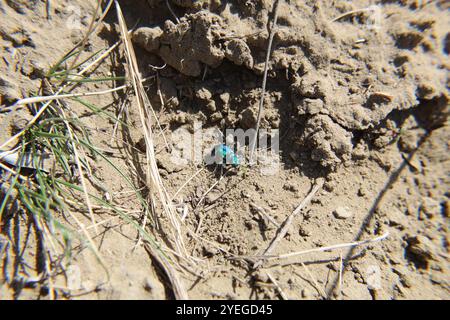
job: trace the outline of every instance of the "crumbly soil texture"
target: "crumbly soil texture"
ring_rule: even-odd
[[[382,0],[328,1],[225,1],[215,0],[119,1],[129,29],[142,77],[151,79],[144,85],[159,123],[154,126],[154,146],[159,174],[179,217],[185,254],[174,266],[190,299],[449,299],[449,147],[450,135],[448,119],[450,50],[450,10],[447,1]],[[93,1],[52,1],[50,8],[40,1],[0,1],[0,58],[1,143],[22,129],[37,111],[32,108],[10,108],[16,101],[38,91],[47,70],[84,37],[97,4]],[[67,274],[54,275],[54,282],[61,287],[58,298],[87,299],[169,299],[175,296],[166,272],[143,245],[136,229],[119,218],[103,211],[97,219],[107,222],[89,230],[106,264],[107,273],[83,242],[77,246],[65,268],[79,273],[81,286],[75,291],[67,290]],[[257,126],[267,52],[272,33],[273,41],[267,68],[267,81],[259,129],[279,132],[279,151],[267,162],[249,166],[243,159],[238,166],[205,166],[202,161],[175,162],[173,156],[180,142],[173,133],[184,132],[183,141],[207,130],[226,136],[226,129],[249,129]],[[111,119],[100,119],[71,100],[65,102],[84,122],[95,144],[111,151],[111,157],[124,173],[141,163],[145,175],[146,145],[134,95],[130,89],[120,99],[130,104],[126,113],[132,124],[123,135]],[[10,218],[9,224],[3,221],[0,248],[3,270],[0,282],[0,298],[48,298],[48,288],[29,279],[37,271],[16,259],[22,249],[39,247],[39,236],[32,234],[28,243],[18,239],[29,231],[27,218]],[[131,212],[140,211],[140,204],[129,198],[129,187],[101,160],[92,160],[101,183],[109,190],[115,204]],[[114,4],[85,47],[92,53],[113,44],[121,38]],[[287,234],[277,242],[270,259],[257,263],[286,220],[317,184],[323,185],[290,224]],[[123,49],[120,45],[96,71],[105,76],[128,76]],[[116,93],[85,98],[117,116],[121,107]],[[290,253],[376,238],[388,234],[383,240],[356,246],[284,256]],[[82,83],[77,92],[106,90],[123,83]],[[134,164],[122,157],[124,139],[135,154]],[[157,227],[137,220],[148,232],[159,232]],[[33,250],[22,259],[37,260]],[[162,221],[167,220],[159,206],[155,208]],[[132,179],[142,189],[142,179],[135,175]],[[7,243],[16,249],[7,255]],[[68,21],[80,22],[75,30]],[[79,212],[86,225],[91,221]]]

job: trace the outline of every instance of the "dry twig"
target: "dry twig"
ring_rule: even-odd
[[[324,182],[322,178],[317,181],[315,185],[311,191],[300,204],[287,218],[282,224],[278,230],[276,236],[272,240],[268,247],[264,252],[263,257],[270,255],[275,248],[279,241],[284,238],[288,231],[290,226],[297,215],[310,201],[317,192],[322,186]],[[257,268],[262,265],[262,257],[260,260],[255,263],[253,267]]]

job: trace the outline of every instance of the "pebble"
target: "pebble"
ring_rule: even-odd
[[[220,193],[212,191],[213,192],[209,192],[205,197],[205,203],[207,204],[211,204],[217,200],[220,196]]]
[[[293,192],[297,192],[299,191],[297,186],[295,184],[288,182],[289,183],[285,183],[283,187],[286,190]]]
[[[346,207],[340,206],[341,207],[337,207],[333,212],[334,216],[338,219],[347,219],[353,216],[352,212],[348,209],[350,208]]]
[[[154,286],[152,282],[149,277],[145,277],[144,282],[144,290],[148,292],[152,292],[154,288]]]
[[[224,94],[223,92],[220,96],[221,101],[226,105],[228,105],[230,98],[230,94],[226,92]]]
[[[305,288],[303,288],[301,292],[301,294],[302,298],[306,299],[310,299],[312,298],[312,294],[311,294],[310,290],[309,290]]]

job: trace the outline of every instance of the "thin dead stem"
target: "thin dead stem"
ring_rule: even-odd
[[[276,236],[272,240],[268,247],[264,252],[263,256],[270,255],[275,248],[278,243],[284,238],[288,231],[294,219],[301,210],[307,205],[317,192],[322,186],[325,181],[320,177],[311,191],[300,204],[287,218],[282,224],[278,230]],[[257,268],[262,265],[262,258],[254,264],[254,268]]]

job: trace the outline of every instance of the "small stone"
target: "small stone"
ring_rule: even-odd
[[[378,149],[382,149],[388,145],[391,141],[391,137],[383,135],[381,135],[374,140],[373,145]]]
[[[333,212],[334,216],[339,219],[346,219],[352,217],[353,214],[351,212],[348,207],[337,207]]]
[[[359,142],[353,150],[352,153],[352,158],[356,160],[362,160],[367,158],[369,153],[367,145],[363,142]]]
[[[285,183],[283,187],[286,190],[293,192],[298,192],[298,189],[296,185],[292,183],[288,182],[289,183]]]
[[[144,282],[144,290],[148,292],[152,292],[154,288],[153,284],[149,277],[145,277]]]
[[[0,78],[0,104],[4,103],[4,101],[13,102],[21,98],[20,90],[19,85],[12,80],[5,77],[1,77],[3,78]]]
[[[224,105],[228,105],[230,98],[230,94],[226,92],[221,94],[220,93],[220,98]]]
[[[330,181],[326,181],[323,186],[324,189],[329,192],[333,192],[336,186],[336,182],[333,180],[328,180]]]
[[[302,298],[307,299],[311,299],[313,297],[310,291],[311,290],[306,289],[308,288],[303,288],[301,292],[301,294]]]
[[[249,198],[251,197],[249,193],[248,193],[244,190],[241,191],[241,196],[248,199]]]
[[[187,115],[186,113],[181,113],[177,114],[173,119],[173,122],[179,124],[186,124],[188,122]]]
[[[253,230],[251,229],[257,228],[258,224],[256,221],[252,220],[247,220],[245,223],[245,225],[248,230]]]
[[[211,204],[217,200],[220,196],[220,194],[215,192],[212,192],[208,193],[205,197],[205,203],[207,204]]]
[[[157,155],[157,167],[165,170],[169,173],[179,172],[179,171],[183,170],[183,166],[179,165],[180,164],[175,163],[171,157],[171,154],[167,152],[162,152]]]
[[[408,152],[408,153],[413,151],[413,150],[417,148],[417,141],[419,140],[418,133],[413,130],[409,130],[404,133],[401,134],[399,141],[399,147],[401,151]]]

